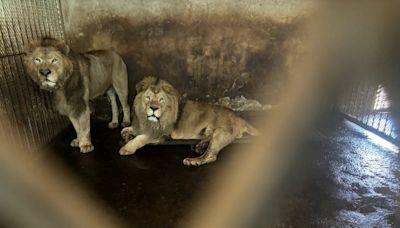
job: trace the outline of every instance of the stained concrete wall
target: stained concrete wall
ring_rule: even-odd
[[[276,94],[285,78],[288,65],[299,50],[296,34],[304,16],[312,5],[311,0],[191,0],[112,0],[62,0],[62,9],[67,39],[74,50],[81,51],[110,48],[119,52],[127,63],[130,77],[131,99],[134,94],[134,84],[146,75],[155,75],[169,80],[180,90],[191,98],[206,99],[210,100],[225,96],[234,97],[240,95],[259,100],[265,103],[274,103]],[[267,96],[256,95],[259,90],[267,92]]]

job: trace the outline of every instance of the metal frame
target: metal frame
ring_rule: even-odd
[[[353,117],[350,116],[343,113],[342,113],[344,118],[352,122],[369,131],[370,131],[384,139],[398,146],[400,146],[400,144],[397,139],[389,136],[381,131],[377,130],[377,129],[366,124]]]
[[[27,146],[33,147],[47,143],[63,129],[67,126],[68,122],[65,118],[61,117],[54,109],[49,94],[39,89],[25,73],[23,67],[23,59],[24,47],[32,40],[42,37],[52,37],[58,39],[64,39],[65,34],[61,12],[61,5],[59,0],[0,0],[0,97],[0,113],[8,117],[9,121],[4,122],[1,129],[15,129],[15,133],[11,133],[13,138],[20,137]]]
[[[368,130],[398,146],[400,145],[394,120],[391,115],[390,111],[390,107],[385,107],[389,102],[385,96],[381,96],[385,93],[383,86],[375,82],[367,81],[363,81],[357,85],[347,89],[341,99],[338,105],[339,110],[345,118],[355,123],[365,129]],[[378,104],[378,103],[385,103],[381,109]]]

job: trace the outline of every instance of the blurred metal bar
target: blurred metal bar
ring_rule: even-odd
[[[296,69],[296,75],[292,75],[291,82],[282,95],[282,105],[271,117],[271,119],[257,125],[265,129],[263,133],[251,147],[247,146],[245,153],[239,153],[213,182],[214,184],[201,200],[199,205],[182,225],[184,227],[199,228],[270,227],[266,224],[257,227],[260,217],[267,222],[269,218],[262,211],[262,206],[268,207],[267,203],[274,191],[281,191],[274,188],[289,165],[299,143],[303,139],[318,115],[328,105],[337,103],[333,100],[338,94],[339,88],[349,86],[358,81],[365,80],[369,77],[362,72],[381,71],[380,64],[385,62],[392,57],[381,50],[388,47],[383,45],[380,39],[386,35],[388,31],[382,29],[379,23],[370,23],[381,16],[387,17],[387,10],[395,9],[390,5],[381,8],[378,1],[346,1],[346,3],[334,1],[324,1],[323,6],[317,13],[321,17],[312,17],[313,24],[308,47],[310,52],[305,58],[305,67]],[[369,107],[371,116],[375,114],[370,101],[357,94],[357,84],[355,84],[348,96],[345,104],[339,104],[348,116],[361,123],[362,118],[354,114],[360,113],[358,108]],[[388,75],[393,72],[398,73],[396,63],[392,65],[385,65],[391,70]],[[398,21],[398,12],[393,12],[392,17],[393,21]]]
[[[112,212],[108,211],[99,201],[94,198],[90,192],[87,192],[82,189],[82,184],[76,181],[63,169],[63,165],[59,163],[48,154],[45,159],[31,159],[27,154],[32,148],[24,147],[19,138],[10,139],[15,127],[1,129],[0,134],[0,179],[0,212],[2,227],[37,227],[44,228],[63,227],[68,228],[72,227],[81,228],[94,227],[98,228],[119,227],[123,227],[123,224],[114,217]],[[3,116],[0,116],[0,127],[8,119]]]
[[[266,129],[254,144],[246,147],[246,153],[238,154],[226,168],[225,172],[220,174],[215,181],[216,185],[204,197],[198,209],[189,219],[182,227],[200,228],[207,227],[211,228],[228,227],[252,227],[253,219],[261,209],[261,205],[272,192],[282,172],[286,169],[285,160],[291,157],[295,146],[304,135],[308,128],[321,110],[324,102],[329,96],[330,87],[335,85],[335,81],[328,77],[319,77],[319,73],[310,71],[309,73],[301,73],[286,91],[286,95],[283,100],[281,108],[274,113],[270,119],[259,125]],[[327,97],[321,96],[323,93]]]

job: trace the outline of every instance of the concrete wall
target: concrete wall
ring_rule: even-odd
[[[276,91],[280,89],[283,81],[286,76],[287,66],[298,50],[297,30],[309,8],[312,4],[310,0],[203,0],[145,0],[62,0],[62,9],[67,37],[73,49],[80,51],[97,49],[112,48],[121,54],[128,65],[130,78],[131,98],[134,94],[134,84],[146,75],[155,75],[169,80],[180,90],[191,98],[206,99],[210,100],[226,96],[234,97],[240,95],[259,100],[265,103],[274,103]],[[259,90],[268,92],[267,96],[257,96]]]

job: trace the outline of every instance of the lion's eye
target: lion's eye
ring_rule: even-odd
[[[159,100],[159,102],[163,102],[164,100],[164,98],[162,96]]]
[[[58,60],[59,59],[55,58],[53,59],[52,59],[51,63],[53,64],[58,62]]]
[[[150,96],[146,96],[146,100],[149,101],[151,100]]]
[[[41,63],[42,60],[40,58],[36,58],[33,60],[37,63]]]

